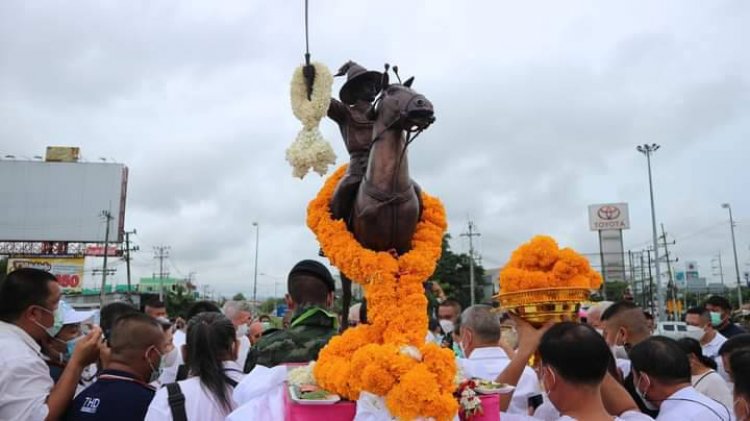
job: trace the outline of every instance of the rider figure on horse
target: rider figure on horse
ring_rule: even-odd
[[[370,148],[372,142],[374,121],[367,116],[373,102],[380,91],[383,76],[381,72],[369,71],[360,65],[352,61],[348,61],[339,70],[335,76],[347,75],[347,81],[342,87],[339,94],[341,101],[332,98],[328,111],[328,116],[338,124],[341,134],[350,157],[350,163],[345,175],[338,184],[330,205],[333,219],[344,219],[350,228],[352,208],[359,186],[366,171]]]

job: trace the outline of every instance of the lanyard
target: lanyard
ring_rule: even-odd
[[[319,312],[323,313],[334,320],[334,328],[337,324],[336,316],[318,307],[314,307],[307,310],[291,323],[290,328],[294,328],[304,321],[310,318]]]
[[[97,378],[100,380],[116,380],[129,381],[140,385],[151,390],[155,391],[155,388],[139,380],[129,377],[112,374],[102,374]]]

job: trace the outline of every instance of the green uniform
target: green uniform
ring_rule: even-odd
[[[303,363],[316,360],[320,351],[338,331],[338,324],[336,315],[328,312],[321,307],[308,307],[297,312],[287,329],[276,331],[262,337],[251,349],[248,355],[245,366],[245,372],[249,372],[257,365],[272,367],[284,363]]]

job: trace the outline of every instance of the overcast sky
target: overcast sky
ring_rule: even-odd
[[[349,58],[379,70],[385,62],[398,64],[404,76],[416,75],[414,88],[433,101],[438,121],[410,147],[412,177],[446,204],[454,250],[467,251],[468,243],[458,237],[471,217],[481,232],[479,249],[486,267],[502,266],[517,245],[542,232],[582,252],[598,252],[597,236],[587,228],[587,204],[610,202],[629,202],[632,228],[625,232],[625,248],[641,249],[649,243],[651,226],[645,158],[635,150],[635,145],[653,141],[663,146],[653,158],[657,220],[665,225],[680,261],[696,260],[710,278],[712,257],[721,252],[728,281],[734,277],[728,216],[720,203],[731,202],[736,219],[741,272],[750,258],[750,49],[750,3],[745,1],[629,1],[616,4],[593,1],[543,2],[378,1],[311,1],[311,55],[334,70]],[[180,277],[194,271],[199,284],[208,283],[224,294],[251,291],[255,237],[252,221],[260,223],[259,295],[269,295],[297,260],[317,256],[318,245],[305,223],[305,208],[323,183],[316,174],[294,180],[283,153],[301,127],[289,106],[289,80],[304,54],[303,1],[41,1],[7,0],[0,2],[0,155],[42,155],[46,145],[80,146],[85,160],[107,157],[130,168],[126,228],[138,230],[134,274],[149,277],[156,269],[152,246],[171,245],[170,272]],[[334,123],[325,119],[320,126],[342,163],[349,161]],[[124,283],[123,263],[114,278]]]

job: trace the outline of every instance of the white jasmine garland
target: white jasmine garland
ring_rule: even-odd
[[[296,386],[309,385],[316,385],[315,379],[313,373],[314,361],[309,364],[310,365],[295,368],[289,371],[287,375],[287,379],[289,383]]]
[[[294,72],[291,83],[290,93],[292,109],[296,118],[302,122],[303,128],[292,145],[286,150],[286,158],[293,168],[293,176],[303,178],[310,169],[322,176],[326,174],[329,166],[335,164],[336,156],[328,142],[323,138],[318,129],[319,122],[327,113],[330,103],[333,78],[329,69],[321,63],[315,62],[311,64],[315,69],[315,75],[310,100],[307,96],[307,89],[303,73],[303,66],[299,66]]]
[[[322,136],[320,132],[316,127],[312,129],[304,129],[299,132],[296,139],[286,151],[286,160],[293,166],[293,176],[302,179],[311,169],[322,176],[327,172],[328,166],[336,163],[336,156],[331,146]]]

